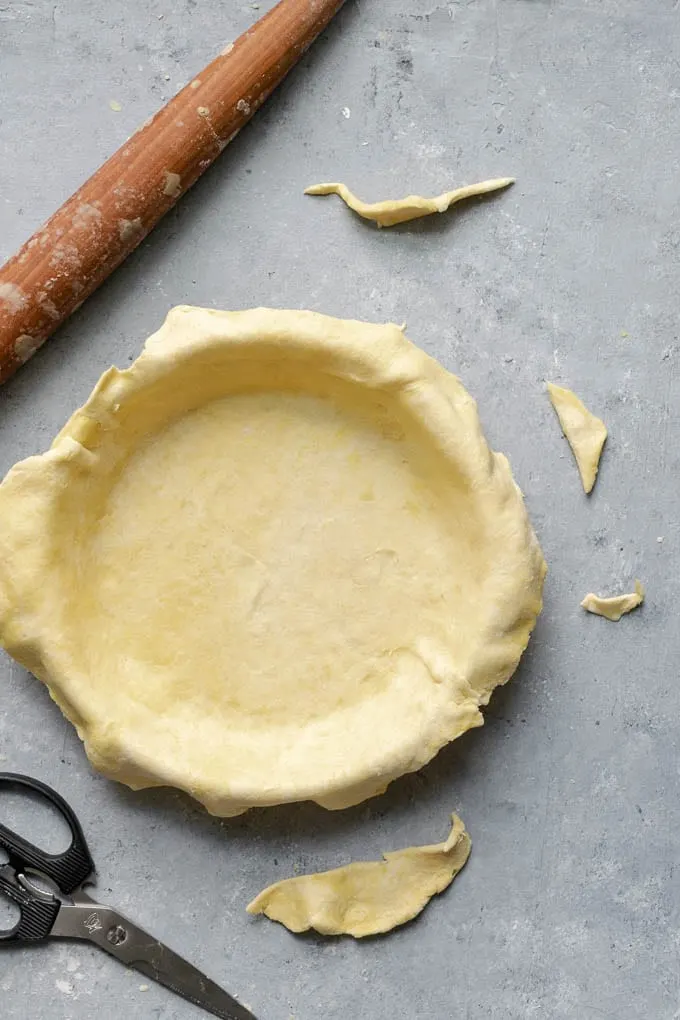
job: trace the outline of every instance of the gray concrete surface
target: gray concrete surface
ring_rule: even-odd
[[[100,868],[99,893],[165,939],[249,1003],[262,1020],[449,1018],[460,1020],[676,1020],[680,1015],[679,767],[680,689],[678,684],[680,356],[677,309],[680,256],[680,23],[676,0],[508,0],[435,3],[413,0],[348,0],[347,7],[273,99],[147,242],[0,395],[0,470],[45,447],[106,366],[128,364],[172,304],[308,307],[340,315],[409,322],[409,335],[461,376],[476,397],[492,444],[508,453],[550,563],[546,609],[516,679],[492,700],[484,728],[457,741],[420,774],[398,782],[381,798],[337,815],[303,804],[220,823],[173,791],[134,794],[93,774],[76,737],[39,684],[5,656],[0,659],[0,752],[4,766],[52,781],[80,812]],[[7,256],[145,118],[261,13],[255,6],[192,1],[0,0],[0,256]],[[473,858],[457,882],[412,925],[367,943],[300,937],[243,913],[247,900],[269,880],[444,836],[450,810],[459,810],[473,837]],[[202,1014],[84,945],[55,945],[0,956],[0,1014],[4,1020],[90,1020],[91,1016],[188,1020]],[[381,233],[350,216],[337,199],[307,200],[302,187],[321,179],[344,179],[364,197],[438,192],[456,184],[507,173],[519,181],[509,193],[430,221]],[[543,390],[545,378],[573,387],[609,423],[610,436],[595,493],[587,501]],[[626,590],[637,576],[649,588],[645,608],[616,625],[583,614],[578,603],[586,590]]]

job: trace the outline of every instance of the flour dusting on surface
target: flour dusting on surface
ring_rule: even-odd
[[[27,299],[25,294],[19,286],[9,282],[0,283],[0,301],[9,306],[10,311],[17,312],[21,311],[27,305]]]
[[[126,242],[131,240],[143,230],[141,219],[138,217],[133,220],[125,219],[118,220],[119,236],[121,241]]]
[[[181,177],[178,173],[169,171],[164,171],[165,177],[165,184],[163,190],[163,194],[170,197],[178,197],[181,191]]]
[[[14,343],[14,354],[15,358],[20,364],[24,364],[39,348],[43,342],[28,334],[21,334]]]
[[[40,307],[53,321],[57,321],[60,317],[59,311],[53,301],[49,300],[44,292],[38,296],[38,303]]]
[[[52,251],[49,258],[48,265],[53,268],[76,271],[80,270],[82,266],[82,261],[79,250],[75,245],[68,243],[63,243],[57,245]]]
[[[102,221],[103,216],[100,210],[93,205],[88,203],[81,203],[78,207],[72,219],[72,226],[76,229],[82,229]]]

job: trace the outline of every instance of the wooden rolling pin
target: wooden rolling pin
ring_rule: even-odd
[[[117,267],[215,159],[289,71],[342,5],[343,0],[283,0],[217,57],[119,149],[0,270],[0,383],[8,379]]]

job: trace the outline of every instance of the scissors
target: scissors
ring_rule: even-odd
[[[256,1020],[252,1013],[226,992],[177,954],[112,908],[99,903],[83,891],[83,886],[94,882],[95,868],[81,825],[72,809],[60,795],[40,781],[18,774],[0,772],[0,795],[6,787],[31,791],[52,804],[66,821],[71,833],[71,843],[67,850],[58,854],[48,854],[0,823],[0,846],[8,855],[8,862],[0,865],[0,893],[19,906],[20,918],[11,930],[0,930],[0,947],[37,942],[52,938],[84,939],[95,944],[126,964],[222,1020]],[[60,894],[45,892],[35,884],[35,877],[51,880]]]

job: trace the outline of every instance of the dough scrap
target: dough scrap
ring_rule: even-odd
[[[246,907],[249,914],[263,914],[297,933],[313,928],[322,935],[350,935],[357,938],[384,933],[415,918],[424,908],[432,897],[446,889],[469,858],[471,843],[462,821],[454,813],[451,833],[445,842],[384,853],[382,861],[359,862],[325,872],[280,881],[265,889]]]
[[[598,471],[600,457],[607,435],[607,429],[603,421],[588,411],[578,397],[570,390],[551,383],[546,383],[552,405],[558,416],[562,430],[569,443],[575,457],[585,493],[590,493],[594,485]]]
[[[233,312],[176,307],[130,368],[108,370],[45,454],[16,464],[0,486],[0,645],[41,679],[80,735],[95,768],[135,789],[163,785],[184,789],[218,816],[236,815],[252,807],[312,799],[330,809],[345,808],[384,791],[392,779],[420,768],[447,743],[483,721],[480,709],[514,671],[540,611],[545,564],[506,458],[488,450],[475,404],[458,379],[410,342],[397,326],[338,320],[317,313],[268,309]]]
[[[615,622],[619,621],[623,615],[628,613],[642,604],[645,596],[644,587],[640,581],[636,579],[633,593],[610,597],[601,597],[589,592],[581,603],[582,608],[591,613],[605,617],[609,620]]]
[[[406,222],[435,213],[442,213],[459,201],[505,188],[514,183],[514,178],[508,177],[488,180],[456,189],[431,198],[412,195],[400,200],[388,200],[371,203],[366,203],[355,196],[344,183],[322,183],[306,188],[304,193],[310,195],[338,194],[350,208],[363,218],[376,222],[379,227],[387,227]]]

